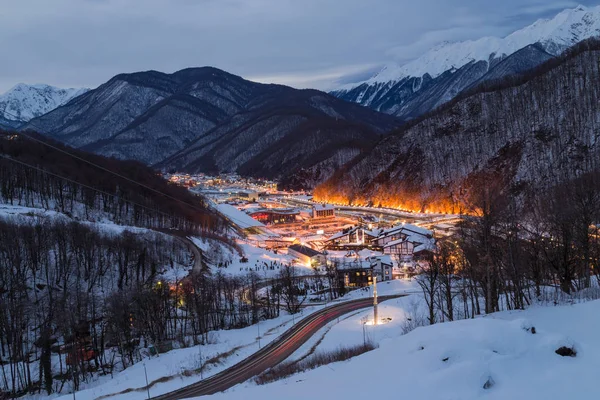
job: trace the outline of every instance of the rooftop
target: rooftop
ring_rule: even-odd
[[[318,204],[312,207],[317,211],[326,210],[334,210],[335,207],[333,205],[327,204]]]
[[[293,250],[301,254],[305,255],[309,257],[313,257],[318,255],[322,255],[323,254],[309,247],[297,244],[293,245],[288,248],[289,250]]]
[[[299,210],[292,208],[258,208],[250,210],[249,209],[250,214],[262,213],[266,213],[282,215],[297,215],[300,213]]]
[[[227,218],[231,220],[235,225],[243,229],[246,229],[254,227],[264,227],[265,225],[258,221],[254,219],[247,214],[233,206],[228,204],[217,204],[216,206],[217,210]]]

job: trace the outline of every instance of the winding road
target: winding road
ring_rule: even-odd
[[[224,391],[261,373],[285,360],[306,342],[313,335],[328,323],[350,312],[371,306],[373,302],[372,298],[366,298],[341,303],[327,307],[306,317],[293,326],[280,337],[251,356],[229,368],[211,377],[169,393],[151,398],[158,400],[176,400],[208,395]],[[395,295],[391,296],[382,296],[378,298],[380,302],[404,296],[405,295]]]

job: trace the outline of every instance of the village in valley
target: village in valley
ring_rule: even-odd
[[[241,177],[234,174],[215,177],[206,175],[170,174],[166,177],[172,182],[188,187],[192,192],[206,197],[214,210],[226,218],[236,229],[240,242],[256,251],[284,256],[284,260],[301,271],[298,275],[319,274],[324,276],[333,273],[337,277],[335,284],[347,289],[370,286],[376,278],[378,282],[412,278],[424,267],[435,249],[436,239],[451,237],[460,218],[454,215],[416,213],[380,208],[326,204],[313,201],[310,193],[279,191],[275,182]],[[251,265],[241,268],[243,272],[253,269]]]

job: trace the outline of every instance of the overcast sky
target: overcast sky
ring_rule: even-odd
[[[503,36],[540,18],[552,16],[561,10],[578,4],[593,5],[600,1],[536,0],[0,0],[0,94],[17,83],[46,83],[63,87],[95,87],[119,73],[153,69],[168,72],[191,66],[215,66],[250,79],[287,84],[292,86],[328,89],[339,79],[357,78],[388,62],[403,62],[414,58],[439,42],[472,39],[490,35]]]

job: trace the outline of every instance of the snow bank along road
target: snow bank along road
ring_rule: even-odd
[[[226,390],[255,376],[283,361],[292,354],[300,347],[313,335],[328,323],[337,318],[353,311],[371,306],[373,302],[372,298],[365,298],[337,304],[323,309],[305,318],[291,328],[279,338],[254,354],[237,364],[209,378],[169,393],[152,398],[158,400],[175,400],[212,394]],[[405,295],[378,296],[379,302],[400,297]]]

